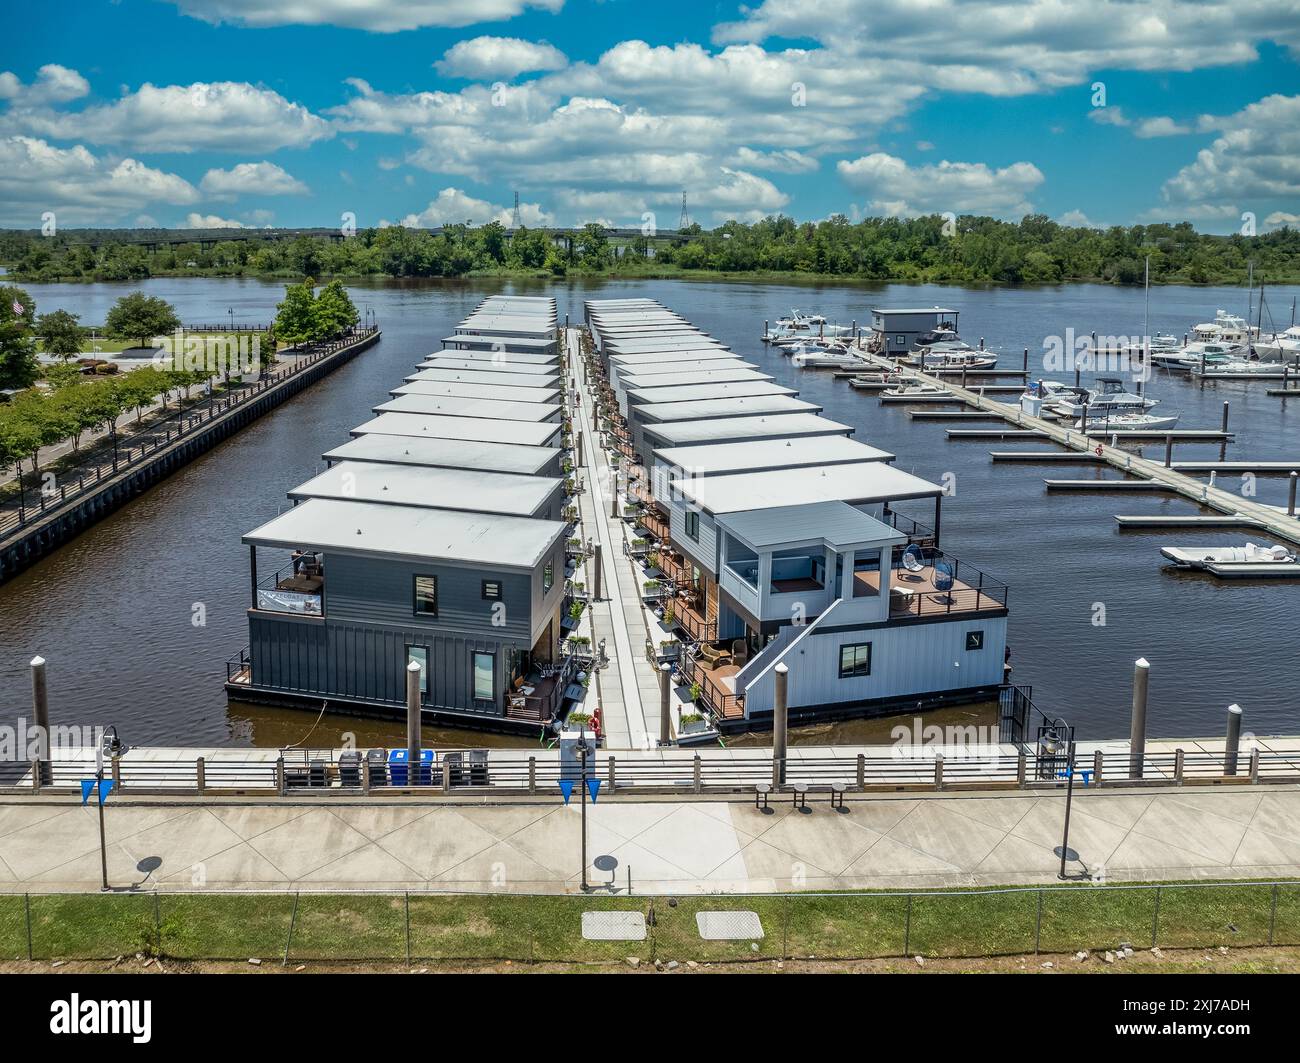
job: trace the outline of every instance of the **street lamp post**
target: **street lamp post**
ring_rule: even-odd
[[[1066,867],[1070,850],[1068,844],[1073,792],[1073,783],[1075,770],[1076,748],[1074,737],[1074,729],[1059,718],[1040,730],[1039,743],[1039,757],[1045,752],[1055,754],[1064,748],[1066,761],[1065,768],[1067,781],[1062,843],[1060,849],[1060,864],[1058,878],[1063,880],[1067,878]]]
[[[587,758],[589,750],[585,733],[584,731],[575,746],[575,752],[579,759],[581,779],[580,778],[581,792],[580,796],[581,808],[581,890],[585,893],[591,890],[586,876],[587,864]]]

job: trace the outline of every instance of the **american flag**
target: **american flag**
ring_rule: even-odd
[[[25,311],[24,306],[19,301],[15,300],[12,305],[14,313],[19,316],[23,315]]]

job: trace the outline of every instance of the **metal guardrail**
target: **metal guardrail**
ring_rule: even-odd
[[[669,756],[611,752],[596,756],[590,770],[601,775],[606,792],[683,794],[751,793],[762,783],[780,792],[796,785],[813,790],[839,788],[851,792],[975,790],[982,789],[1057,790],[1067,783],[1059,758],[1001,752],[940,756],[922,747],[900,747],[898,756],[787,757],[784,786],[774,785],[777,766],[771,757],[735,758],[722,754],[680,752]],[[248,759],[248,751],[232,750],[230,754],[183,760],[118,757],[111,762],[112,775],[121,794],[233,792],[288,795],[303,792],[319,795],[370,793],[425,794],[437,789],[468,795],[533,795],[551,790],[576,770],[556,756],[540,756],[491,749],[475,777],[454,768],[443,772],[463,751],[435,752],[431,785],[396,785],[385,761],[367,761],[363,752],[318,751],[308,758],[317,771],[307,785],[296,786],[292,777],[304,754],[298,749],[276,759]],[[1241,751],[1235,773],[1225,771],[1224,753],[1182,749],[1143,755],[1140,774],[1133,774],[1129,751],[1081,753],[1076,760],[1075,783],[1086,788],[1154,786],[1300,784],[1300,752],[1256,750]],[[56,760],[46,766],[45,781],[36,786],[36,764],[10,763],[0,775],[0,793],[76,792],[92,771],[88,760]]]

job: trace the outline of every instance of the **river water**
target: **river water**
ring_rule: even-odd
[[[1081,738],[1126,737],[1132,661],[1141,654],[1152,662],[1150,733],[1169,736],[1219,735],[1230,702],[1244,706],[1247,729],[1259,734],[1299,732],[1298,582],[1223,583],[1166,571],[1157,552],[1163,543],[1240,542],[1238,533],[1119,533],[1114,513],[1193,513],[1190,503],[1152,496],[1046,495],[1043,477],[1100,475],[1078,466],[991,465],[987,451],[1022,445],[948,442],[941,422],[919,423],[824,372],[800,371],[759,342],[763,324],[799,307],[845,323],[869,321],[871,307],[940,305],[959,309],[962,337],[1003,350],[1005,367],[1018,368],[1027,346],[1035,372],[1043,366],[1044,337],[1076,333],[1142,334],[1143,291],[1089,285],[1016,289],[674,281],[353,283],[356,305],[374,310],[384,334],[380,343],[0,589],[0,723],[28,712],[28,660],[38,653],[47,659],[54,722],[112,725],[132,744],[328,745],[350,731],[364,744],[404,740],[400,726],[226,703],[224,661],[246,644],[247,554],[239,536],[287,507],[285,492],[324,466],[319,455],[340,442],[485,294],[502,290],[554,295],[576,323],[584,297],[654,296],[825,408],[826,415],[857,426],[857,437],[898,454],[898,467],[937,480],[950,473],[957,490],[944,506],[944,548],[1009,584],[1014,680],[1032,685],[1038,705],[1075,723]],[[1206,384],[1158,372],[1147,393],[1183,416],[1179,427],[1218,427],[1225,399],[1236,436],[1226,457],[1300,461],[1300,404],[1267,397],[1262,382]],[[155,279],[142,284],[26,285],[42,313],[62,307],[98,323],[118,296],[139,287],[174,304],[185,321],[270,321],[283,286],[247,279]],[[1180,335],[1221,307],[1244,315],[1247,294],[1241,289],[1159,288],[1150,295],[1150,329]],[[877,735],[877,723],[809,731],[820,740]],[[519,744],[518,740],[449,732],[429,737],[446,743]],[[1284,328],[1296,290],[1268,294],[1273,317]],[[1257,500],[1284,504],[1285,480],[1260,478]],[[1218,444],[1178,446],[1179,458],[1218,458]]]

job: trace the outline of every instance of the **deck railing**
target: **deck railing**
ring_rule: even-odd
[[[302,750],[270,751],[258,760],[248,750],[230,749],[200,757],[161,758],[157,749],[144,758],[127,754],[112,759],[107,769],[116,783],[114,799],[131,794],[206,793],[309,795],[355,794],[383,788],[386,793],[427,793],[430,789],[481,794],[550,794],[572,770],[554,751],[531,754],[517,750],[486,750],[474,775],[467,770],[464,750],[436,751],[428,786],[393,774],[385,751],[318,751],[305,758]],[[942,756],[924,745],[871,755],[787,758],[785,786],[797,784],[815,789],[841,786],[854,793],[899,790],[1061,789],[1067,781],[1056,757],[1039,758],[1032,748],[1015,754],[1002,747],[971,746],[968,752]],[[1300,749],[1284,751],[1255,748],[1240,751],[1235,771],[1228,772],[1223,751],[1178,750],[1145,754],[1135,775],[1128,750],[1080,752],[1076,760],[1077,788],[1217,785],[1300,784]],[[774,767],[771,756],[734,758],[728,751],[695,753],[673,748],[654,756],[598,752],[589,769],[604,779],[603,793],[753,793],[755,785],[773,783]],[[58,754],[47,766],[43,782],[37,783],[37,763],[8,762],[0,773],[0,793],[53,792],[75,794],[95,770],[92,750]]]
[[[744,717],[743,697],[727,689],[715,679],[712,672],[702,666],[697,658],[688,653],[682,655],[679,661],[679,668],[683,677],[688,684],[698,684],[700,688],[700,699],[711,715],[720,720],[739,719]]]

